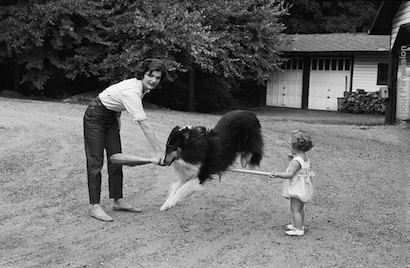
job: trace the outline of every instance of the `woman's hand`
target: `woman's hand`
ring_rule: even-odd
[[[162,166],[165,166],[164,160],[163,153],[156,153],[154,160],[155,158],[155,162],[152,163]]]
[[[156,157],[154,157],[150,159],[150,162],[153,164],[163,166],[165,165],[161,163],[161,160]]]
[[[269,176],[271,178],[277,178],[278,176],[278,172],[273,171]]]

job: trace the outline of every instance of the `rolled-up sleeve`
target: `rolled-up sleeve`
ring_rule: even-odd
[[[132,115],[134,123],[135,122],[141,121],[147,119],[147,117],[143,108],[142,99],[141,100],[141,95],[136,92],[132,92],[128,91],[129,92],[124,92],[124,97],[122,100],[124,106],[127,111]]]

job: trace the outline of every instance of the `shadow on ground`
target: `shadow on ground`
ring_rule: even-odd
[[[357,114],[343,113],[332,111],[309,110],[292,108],[265,106],[260,107],[253,108],[245,107],[237,107],[212,113],[212,114],[221,115],[230,110],[237,109],[246,109],[251,110],[260,115],[269,116],[271,120],[275,121],[278,120],[282,121],[285,120],[310,123],[325,124],[348,125],[362,125],[366,126],[379,125],[384,125],[384,115]],[[94,97],[98,95],[98,91],[94,91],[72,96],[61,101],[65,103],[80,104],[87,105]],[[144,107],[149,109],[160,110],[165,108],[148,102],[144,102]],[[26,97],[13,94],[0,94],[0,97],[23,99],[27,99]],[[0,93],[6,92],[4,91]]]
[[[362,125],[366,126],[379,125],[384,125],[384,115],[359,114],[343,113],[335,111],[331,111],[311,110],[292,108],[281,107],[265,106],[261,106],[263,107],[249,108],[247,109],[253,111],[259,115],[265,116],[269,116],[272,121],[293,121],[310,123],[321,124],[348,125]],[[216,114],[222,114],[227,111],[223,111],[225,112],[215,113]]]

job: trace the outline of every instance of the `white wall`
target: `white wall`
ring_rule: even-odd
[[[408,23],[410,23],[410,1],[402,1],[402,2],[399,7],[397,12],[394,17],[392,21],[392,26],[391,43],[391,48],[392,48],[396,38],[399,29],[401,24],[402,25]]]
[[[389,57],[386,53],[386,55],[356,55],[354,58],[353,74],[352,87],[352,91],[355,91],[357,89],[364,89],[369,92],[376,91],[384,85],[377,85],[377,68],[378,63],[389,63]]]

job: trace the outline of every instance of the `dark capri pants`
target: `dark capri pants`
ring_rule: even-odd
[[[108,166],[108,175],[109,197],[117,199],[122,198],[123,178],[122,166],[112,164],[109,160],[111,155],[122,152],[121,145],[118,120],[115,112],[106,108],[97,96],[89,105],[86,111],[83,119],[84,135],[85,148],[87,164],[87,173],[90,204],[100,204],[101,184],[101,172],[104,161],[104,149],[106,150]]]

